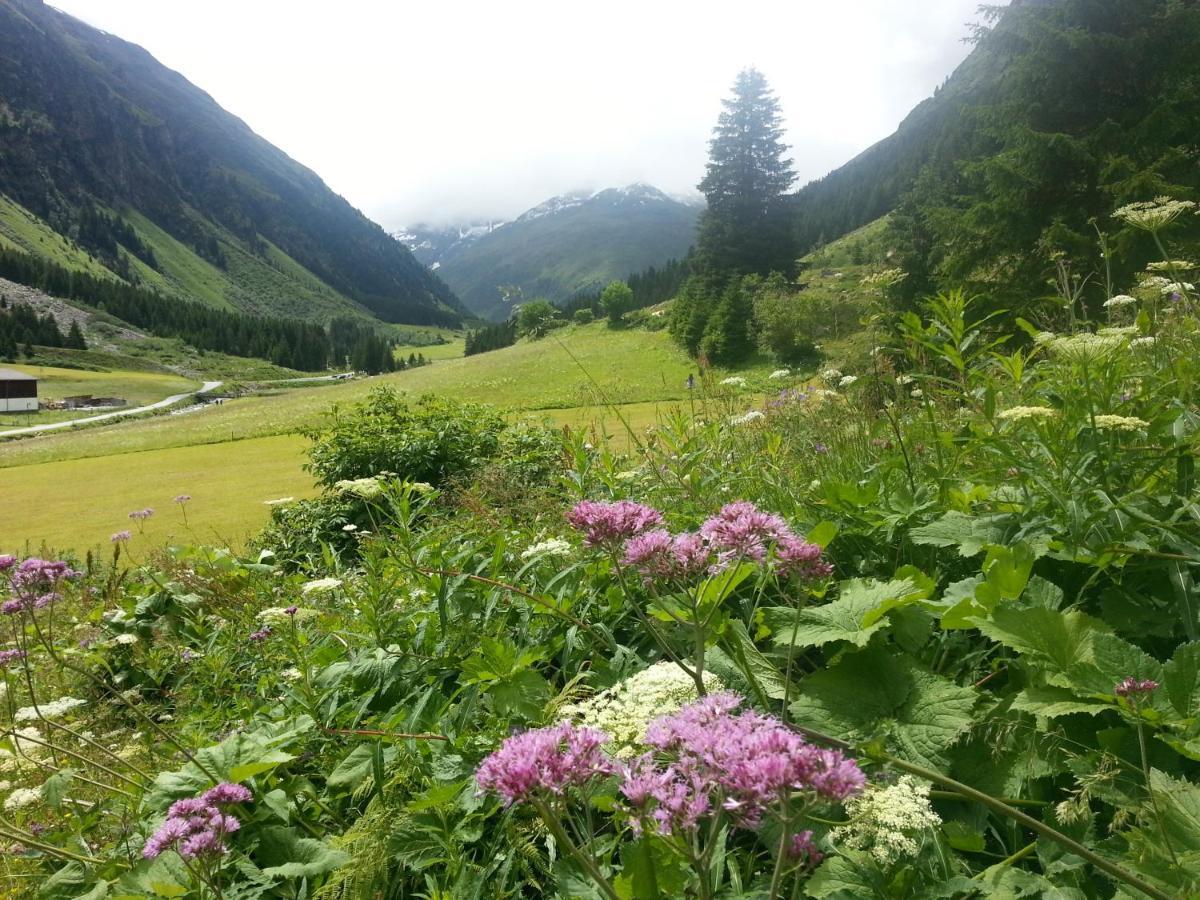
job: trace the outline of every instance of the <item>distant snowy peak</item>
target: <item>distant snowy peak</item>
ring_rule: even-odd
[[[608,188],[592,191],[574,191],[551,198],[527,211],[517,218],[514,222],[524,222],[559,214],[591,204],[600,204],[613,206],[624,205],[643,205],[651,203],[674,202],[667,194],[650,185],[643,183],[635,183],[622,187]]]

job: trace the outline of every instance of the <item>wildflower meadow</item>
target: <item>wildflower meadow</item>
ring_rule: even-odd
[[[380,392],[313,429],[310,461],[321,495],[279,502],[251,550],[181,545],[147,553],[133,535],[149,517],[196,515],[204,500],[180,494],[171,510],[136,509],[99,555],[0,555],[0,879],[9,895],[48,898],[676,898],[1175,898],[1200,896],[1200,525],[1196,478],[1200,336],[1194,264],[1171,252],[1170,231],[1193,207],[1166,199],[1122,208],[1116,215],[1161,244],[1163,260],[1092,308],[1068,290],[1015,317],[966,292],[943,292],[908,310],[884,302],[902,272],[861,286],[875,301],[861,357],[776,370],[759,382],[702,375],[689,407],[619,441],[517,421],[485,407]]]

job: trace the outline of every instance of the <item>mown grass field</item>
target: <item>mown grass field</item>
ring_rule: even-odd
[[[99,397],[119,397],[125,399],[130,407],[142,406],[199,387],[199,382],[170,374],[139,371],[91,371],[43,366],[8,364],[4,366],[35,376],[39,380],[38,389],[39,399],[46,400],[88,394]],[[45,410],[32,414],[0,414],[0,430],[84,417],[96,414],[95,410]]]
[[[37,552],[43,545],[80,551],[108,545],[111,534],[128,529],[134,533],[130,548],[135,554],[164,544],[194,542],[239,546],[266,521],[269,508],[263,501],[289,496],[300,498],[315,493],[312,479],[301,467],[306,440],[298,436],[288,435],[236,442],[139,452],[0,469],[0,544],[6,552]],[[127,516],[130,511],[149,507],[156,510],[141,532]],[[193,498],[187,505],[187,525],[173,497],[187,493]]]
[[[613,331],[596,324],[564,329],[545,339],[471,357],[439,358],[430,366],[369,379],[291,388],[268,396],[247,397],[183,417],[161,416],[69,434],[50,434],[0,445],[0,547],[48,544],[80,550],[106,543],[110,534],[129,526],[128,511],[150,505],[158,511],[137,539],[147,545],[188,538],[171,498],[182,492],[195,497],[188,510],[194,540],[240,542],[267,519],[266,498],[311,494],[312,480],[301,470],[306,442],[298,433],[318,423],[331,405],[354,403],[382,384],[417,396],[426,393],[479,401],[574,427],[590,428],[599,437],[610,431],[621,446],[629,442],[621,416],[638,432],[687,398],[686,380],[695,365],[671,343],[666,332]],[[760,379],[769,367],[765,362],[740,374]],[[461,342],[424,349],[461,354]],[[109,373],[71,373],[100,379]],[[619,404],[619,417],[608,404]]]

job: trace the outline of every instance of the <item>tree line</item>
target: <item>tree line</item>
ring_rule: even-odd
[[[14,361],[19,354],[32,355],[33,345],[58,348],[86,349],[86,341],[77,321],[72,321],[65,336],[51,313],[39,314],[36,309],[25,303],[10,303],[6,297],[0,295],[0,360]]]
[[[178,338],[199,349],[270,361],[274,364],[303,371],[317,371],[347,365],[368,373],[392,371],[397,365],[393,361],[394,344],[368,324],[338,319],[327,328],[317,323],[215,309],[193,301],[181,301],[144,288],[71,270],[39,257],[10,249],[0,249],[0,276],[108,314],[159,337]]]

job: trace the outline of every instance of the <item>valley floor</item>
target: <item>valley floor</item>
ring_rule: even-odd
[[[5,549],[50,547],[83,550],[107,544],[111,533],[130,528],[128,512],[147,507],[157,510],[140,534],[135,527],[133,550],[180,541],[240,545],[265,523],[269,510],[265,500],[314,494],[312,479],[302,468],[307,441],[300,434],[318,424],[332,405],[358,402],[377,386],[390,386],[414,396],[429,393],[489,403],[514,412],[593,431],[598,438],[610,433],[619,446],[628,442],[627,426],[638,433],[687,400],[686,380],[694,365],[671,344],[666,332],[614,331],[597,324],[558,331],[548,338],[473,357],[440,360],[423,368],[345,383],[298,386],[270,394],[234,400],[196,416],[163,416],[0,444],[0,541]],[[188,493],[187,524],[171,498]],[[753,380],[765,378],[765,363],[743,373]]]

